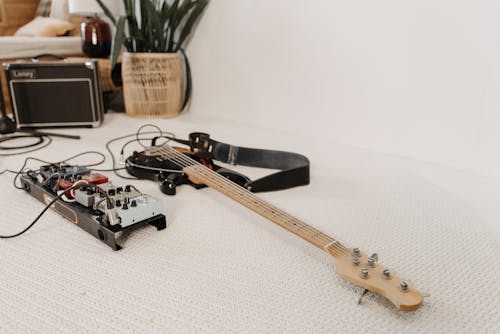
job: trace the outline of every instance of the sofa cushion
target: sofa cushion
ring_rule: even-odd
[[[69,14],[69,7],[68,0],[51,0],[52,3],[49,17],[67,21],[75,25],[75,26],[79,26],[85,19],[85,17],[74,15]],[[76,29],[71,32],[71,35],[80,35],[80,29]]]
[[[54,37],[67,35],[71,31],[75,29],[75,25],[72,24],[66,21],[48,17],[37,17],[35,19],[18,29],[14,36],[21,36],[44,37]]]

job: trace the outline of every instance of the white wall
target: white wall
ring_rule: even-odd
[[[224,118],[318,136],[327,136],[338,142],[435,162],[500,177],[500,1],[496,0],[343,0],[251,0],[212,0],[188,49],[194,73],[195,89],[191,112],[218,116]]]

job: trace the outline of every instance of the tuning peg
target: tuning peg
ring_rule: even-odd
[[[377,261],[378,263],[379,258],[377,253],[373,253],[370,257],[374,259],[376,263]]]
[[[389,269],[384,269],[382,273],[383,278],[387,279],[387,280],[391,279],[391,274]]]
[[[369,272],[368,268],[364,268],[362,269],[361,269],[360,273],[360,277],[363,279],[367,279],[368,277]]]
[[[360,265],[360,261],[358,257],[353,257],[353,259],[352,263],[354,266],[358,266]]]
[[[353,256],[359,257],[360,255],[360,249],[358,248],[353,248],[352,253]]]
[[[408,291],[409,287],[407,281],[403,280],[400,283],[400,290],[404,292]]]

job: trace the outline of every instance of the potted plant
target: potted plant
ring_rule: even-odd
[[[140,0],[136,10],[136,0],[123,0],[126,15],[115,17],[101,0],[97,0],[104,12],[115,26],[115,33],[111,55],[111,64],[114,68],[123,46],[127,51],[122,56],[122,72],[125,106],[128,115],[142,117],[172,117],[178,115],[185,106],[191,92],[191,73],[188,60],[184,52],[184,48],[198,20],[208,4],[209,0]]]

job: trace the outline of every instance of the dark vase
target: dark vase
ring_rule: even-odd
[[[92,17],[88,17],[86,21],[83,22],[81,26],[82,34],[82,51],[88,56],[92,58],[108,58],[111,52],[112,36],[111,30],[109,24],[101,19],[97,16]]]

